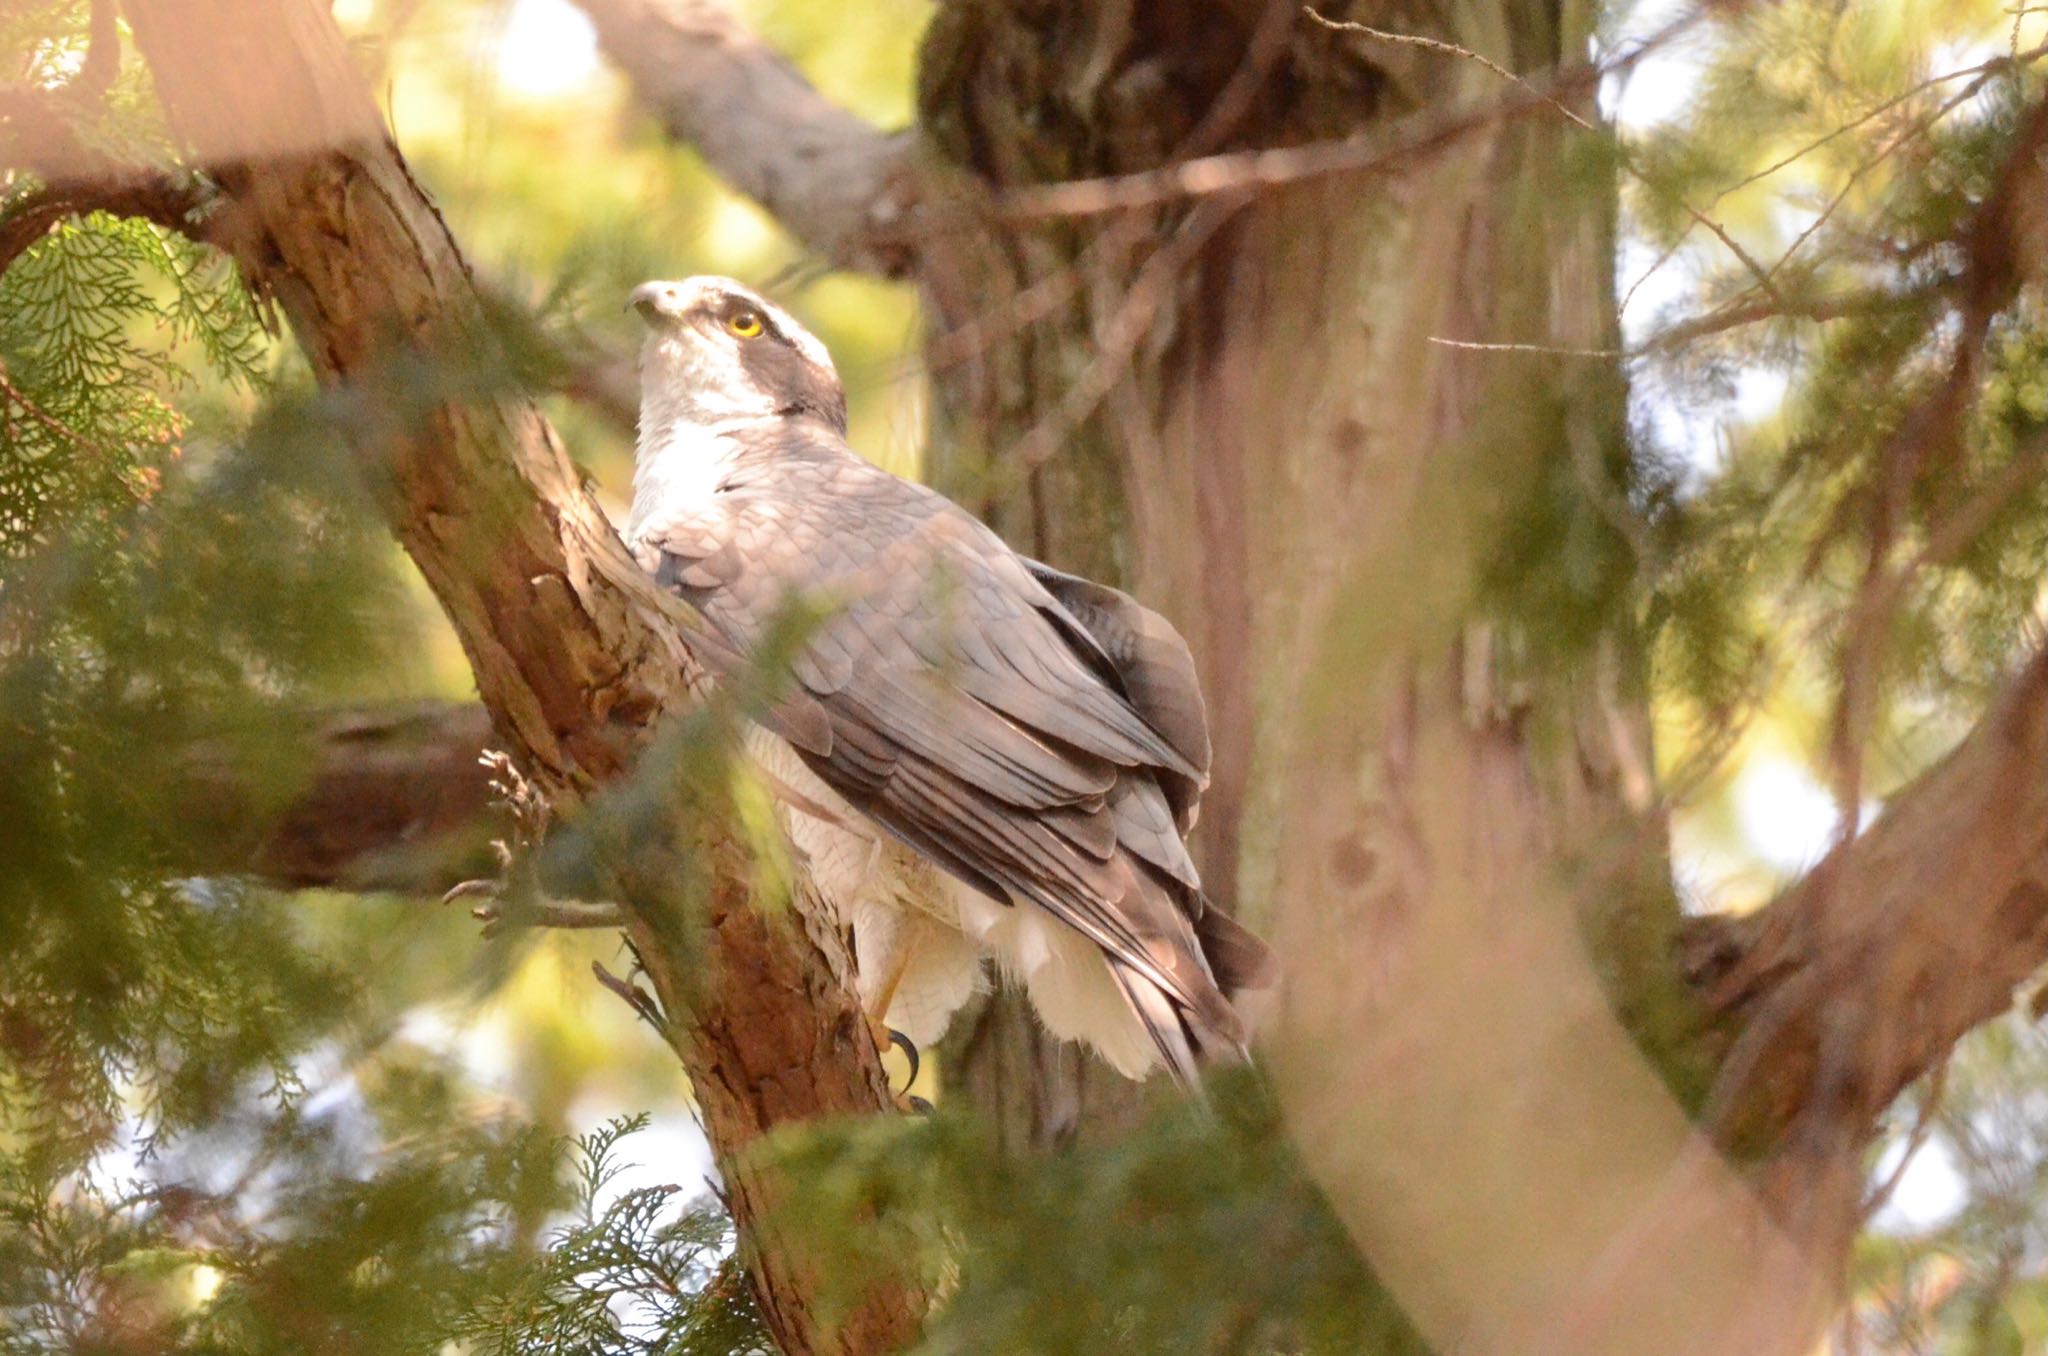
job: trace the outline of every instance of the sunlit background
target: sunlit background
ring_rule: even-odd
[[[601,57],[587,20],[566,0],[338,0],[333,10],[357,48],[404,151],[445,214],[486,286],[582,331],[598,353],[627,360],[637,339],[621,301],[643,279],[716,272],[775,289],[830,345],[849,391],[854,446],[893,469],[915,473],[923,420],[917,305],[908,288],[822,271],[760,210],[733,195],[646,116]],[[710,1164],[672,1055],[624,1005],[591,981],[592,961],[623,970],[627,961],[609,934],[529,932],[485,948],[461,907],[340,896],[311,903],[317,934],[374,980],[385,1025],[305,1061],[306,1113],[344,1125],[363,1116],[366,1085],[445,1060],[458,1069],[477,1116],[510,1105],[542,1125],[580,1134],[629,1109],[653,1113],[613,1191],[654,1182],[699,1186]],[[1829,696],[1817,672],[1791,664],[1773,674],[1767,697],[1681,807],[1673,823],[1674,869],[1695,910],[1752,910],[1817,861],[1842,830],[1837,804],[1820,774]],[[799,0],[764,0],[738,7],[829,96],[884,126],[910,121],[915,46],[931,9],[923,0],[877,0],[849,23],[840,8]],[[1654,365],[1638,374],[1633,419],[1642,437],[1704,475],[1725,466],[1732,445],[1773,438],[1795,356],[1728,369],[1707,386],[1661,380]],[[2015,1162],[2026,1156],[1992,1131],[1967,1163],[1941,1135],[1916,1144],[1875,1223],[1902,1244],[1939,1237],[2008,1147]],[[1675,317],[1696,312],[1728,260],[1713,238],[1700,236],[1669,257],[1639,238],[1625,243],[1618,270],[1627,342],[1642,343]],[[414,616],[405,659],[339,696],[472,696],[466,663],[423,583],[413,579]],[[1631,135],[1686,116],[1699,92],[1703,50],[1679,40],[1603,91],[1605,104]],[[1983,4],[1897,5],[1900,42],[1912,23],[1937,23],[1952,36],[1940,59],[1959,66],[2048,35],[2048,15]],[[552,397],[547,412],[612,509],[622,505],[631,471],[631,428],[588,403]],[[1785,243],[1812,219],[1814,196],[1781,179],[1730,198],[1716,209],[1742,239]],[[1966,1046],[1959,1062],[1995,1064],[2039,1090],[2042,1058],[2024,1033],[1998,1025]],[[1960,731],[1947,714],[1889,731],[1879,770],[1916,768]],[[1676,700],[1657,710],[1662,769],[1685,768],[1710,724]],[[1616,47],[1661,31],[1678,7],[1650,0],[1613,32]],[[225,427],[255,407],[247,392],[206,390]],[[130,1140],[101,1164],[111,1178],[133,1172],[142,1148]],[[1890,1176],[1905,1156],[1903,1122],[1877,1172]],[[1883,775],[1859,815],[1865,825],[1882,805]]]
[[[621,78],[604,64],[588,21],[568,0],[405,6],[343,0],[334,11],[382,74],[383,97],[403,145],[486,276],[536,302],[559,290],[614,352],[629,353],[636,338],[615,300],[643,278],[717,271],[758,285],[785,281],[784,294],[829,343],[849,389],[855,447],[896,470],[914,470],[921,433],[915,299],[906,287],[805,269],[802,253],[766,214],[732,193],[638,113]],[[591,958],[616,960],[606,943],[564,933],[529,941],[513,975],[486,1000],[421,1005],[399,1027],[398,1039],[457,1053],[478,1086],[583,1131],[625,1107],[653,1107],[656,1125],[636,1150],[651,1165],[624,1182],[702,1174],[710,1161],[666,1052],[588,977]],[[1674,821],[1675,871],[1697,909],[1757,908],[1821,857],[1840,826],[1832,796],[1815,772],[1826,694],[1794,674],[1746,731],[1710,784]],[[915,46],[929,6],[898,0],[852,24],[821,22],[815,6],[794,1],[744,5],[751,21],[826,93],[885,126],[908,122]],[[1676,401],[1639,387],[1635,417],[1704,471],[1718,466],[1730,436],[1768,426],[1786,387],[1783,373],[1761,367],[1738,371],[1721,399]],[[1651,270],[1659,252],[1634,242],[1622,251],[1619,286],[1631,297],[1623,322],[1632,342],[1651,334],[1661,319],[1695,306],[1716,245],[1708,239]],[[1697,85],[1700,51],[1682,41],[1661,50],[1603,93],[1625,128],[1646,128],[1684,113]],[[1880,1220],[1908,1231],[1940,1225],[1957,1206],[1965,1184],[1938,1145],[1917,1153]],[[630,435],[560,398],[548,412],[617,509],[630,479]],[[421,628],[433,637],[435,694],[467,695],[467,668],[421,586]],[[464,921],[407,921],[456,966],[474,938]],[[1633,13],[1619,41],[1656,34],[1679,7],[1658,2]],[[1662,729],[1667,767],[1685,758],[1686,722],[1676,717]],[[1775,230],[1797,233],[1796,209],[1774,198]],[[1986,52],[2006,35],[1986,27]],[[1980,58],[1959,47],[1956,64]],[[2027,22],[2048,32],[2048,15]]]
[[[768,215],[725,189],[690,151],[678,148],[634,106],[623,80],[603,62],[587,18],[566,0],[408,5],[381,0],[339,0],[334,13],[364,50],[401,143],[486,278],[536,303],[557,296],[612,353],[631,353],[636,337],[617,300],[640,279],[715,271],[781,292],[829,344],[849,389],[854,446],[893,469],[915,472],[921,427],[915,296],[905,287],[815,269]],[[481,1096],[506,1098],[573,1131],[586,1131],[625,1108],[651,1108],[654,1125],[633,1147],[641,1164],[617,1186],[703,1177],[710,1159],[668,1052],[588,975],[593,958],[617,964],[616,944],[572,933],[529,937],[503,983],[481,998],[423,1002],[408,1009],[392,1041],[456,1055]],[[1836,805],[1817,772],[1827,697],[1809,674],[1789,673],[1711,779],[1673,821],[1674,870],[1696,909],[1757,908],[1820,858],[1840,828]],[[842,24],[803,0],[741,5],[741,10],[827,94],[884,126],[909,121],[915,45],[930,8],[919,0],[889,0]],[[1787,386],[1784,372],[1760,365],[1735,371],[1714,399],[1638,384],[1635,419],[1704,472],[1720,466],[1731,438],[1766,436]],[[1728,262],[1708,238],[1667,259],[1640,241],[1624,246],[1619,272],[1626,336],[1640,342],[1671,316],[1699,309],[1705,275]],[[1702,51],[1678,40],[1602,92],[1624,129],[1645,130],[1685,114],[1697,90]],[[1959,1207],[1968,1183],[1939,1142],[1920,1147],[1877,1220],[1882,1228],[1909,1233],[1938,1229]],[[630,480],[630,432],[558,397],[548,412],[616,510]],[[459,915],[423,916],[418,905],[387,905],[394,943],[464,968],[475,928]],[[468,695],[467,668],[422,584],[419,627],[430,640],[429,695]],[[1763,214],[1749,229],[1790,238],[1805,222],[1781,183],[1778,193],[1723,205],[1728,215]],[[1659,0],[1637,7],[1617,34],[1617,45],[1660,32],[1680,6]],[[2006,42],[2010,26],[1988,22],[1949,54],[1957,66],[1981,59]],[[338,1110],[350,1100],[348,1071],[340,1066],[308,1072],[325,1090],[314,1105]],[[1675,712],[1660,731],[1667,768],[1689,754],[1687,719]],[[2048,13],[2024,18],[2028,42],[2048,32]]]

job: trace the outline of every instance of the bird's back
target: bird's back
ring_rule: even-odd
[[[1240,1050],[1246,1034],[1229,994],[1267,976],[1264,946],[1209,906],[1183,838],[1207,772],[1208,741],[1191,659],[1173,628],[1120,593],[1048,570],[1014,552],[977,519],[935,492],[866,463],[816,421],[793,420],[753,440],[695,503],[678,503],[642,526],[642,558],[743,652],[752,651],[798,600],[823,612],[791,663],[796,689],[780,707],[780,731],[817,777],[890,834],[1002,909],[1043,910],[1103,957],[1112,1017],[1117,992],[1175,1073],[1192,1079],[1196,1052]],[[1088,982],[1074,983],[1072,945],[1000,912],[981,929],[987,938],[1031,934],[1014,948],[1047,1024],[1112,1049],[1116,1032],[1094,1037],[1047,1004],[1098,1009]]]

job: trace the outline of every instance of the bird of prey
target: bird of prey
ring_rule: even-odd
[[[1056,1036],[1088,1043],[1125,1075],[1138,1079],[1160,1065],[1192,1084],[1204,1058],[1243,1056],[1248,1033],[1237,995],[1270,984],[1273,961],[1264,943],[1209,902],[1185,845],[1211,758],[1204,707],[1187,645],[1170,624],[1123,593],[1023,558],[973,516],[932,490],[878,469],[848,447],[845,393],[824,345],[783,310],[730,279],[643,283],[629,301],[646,321],[636,471],[627,540],[641,566],[695,609],[738,655],[753,655],[798,599],[823,612],[789,663],[788,689],[746,737],[835,925],[851,932],[857,989],[871,1017],[916,1045],[932,1041],[983,981],[984,956],[1025,989],[1040,1020]]]

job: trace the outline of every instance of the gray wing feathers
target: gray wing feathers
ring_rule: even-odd
[[[1109,961],[1110,971],[1124,997],[1138,1017],[1177,1080],[1190,1087],[1197,1085],[1199,1074],[1195,1047],[1188,1028],[1165,994],[1111,954]]]
[[[1126,778],[1111,792],[1108,807],[1114,823],[1117,842],[1189,890],[1200,891],[1201,882],[1165,796],[1156,782]]]
[[[1206,783],[1212,752],[1199,676],[1186,641],[1168,620],[1119,590],[1054,569],[1034,560],[1021,558],[1032,575],[1107,658],[1134,709],[1149,726],[1165,738],[1195,772],[1191,779],[1166,779],[1181,831],[1191,828],[1198,809],[1199,796]]]
[[[842,709],[862,720],[871,731],[901,743],[906,750],[953,771],[963,779],[1020,808],[1040,809],[1073,804],[1102,795],[1116,782],[1116,767],[1101,759],[1055,749],[927,674],[895,668],[875,668],[858,672],[844,687],[829,693],[814,693],[829,709]]]
[[[738,652],[749,651],[795,595],[838,605],[791,666],[799,687],[770,711],[771,722],[825,780],[897,837],[991,897],[1043,906],[1101,946],[1133,1007],[1178,1075],[1192,1076],[1192,1049],[1240,1046],[1244,1028],[1205,956],[1201,884],[1181,838],[1207,774],[1209,742],[1192,664],[1174,628],[1124,595],[1023,560],[953,504],[850,457],[804,454],[727,479],[713,520],[701,515],[646,527],[636,548],[659,580],[693,604]]]

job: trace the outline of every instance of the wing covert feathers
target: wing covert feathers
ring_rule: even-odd
[[[711,507],[645,525],[635,550],[658,580],[698,609],[736,653],[750,653],[795,599],[831,608],[791,666],[796,686],[767,717],[825,783],[911,848],[999,903],[1044,908],[1100,946],[1118,986],[1176,1078],[1192,1083],[1198,1056],[1241,1054],[1248,1034],[1232,997],[1271,982],[1272,957],[1260,940],[1209,905],[1184,840],[1207,780],[1210,746],[1198,680],[1185,642],[1168,622],[1122,593],[1019,557],[972,517],[932,492],[881,472],[815,433],[810,444],[778,444],[725,476]]]

